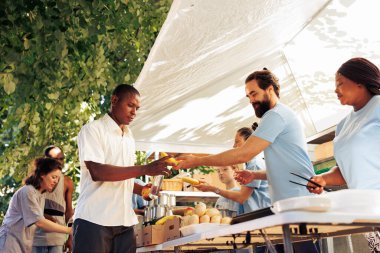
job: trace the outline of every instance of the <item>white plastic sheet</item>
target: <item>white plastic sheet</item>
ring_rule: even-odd
[[[266,67],[275,72],[280,79],[281,87],[281,101],[294,109],[304,121],[306,136],[312,136],[328,126],[320,127],[308,108],[308,96],[303,88],[299,86],[292,73],[296,72],[298,79],[301,75],[293,61],[290,69],[287,58],[295,58],[290,54],[284,55],[283,48],[312,21],[318,23],[323,9],[333,3],[327,0],[267,0],[263,1],[251,0],[174,0],[166,21],[165,22],[135,85],[142,94],[142,106],[135,121],[132,126],[138,150],[164,150],[170,152],[205,153],[216,153],[232,147],[234,136],[237,129],[251,125],[254,121],[258,121],[251,106],[245,97],[244,80],[249,73]],[[327,18],[341,18],[340,12],[329,12]],[[333,93],[332,89],[328,89],[326,94],[319,97],[322,102],[325,95],[331,100]],[[343,8],[349,9],[351,4],[360,1],[347,0],[338,2],[348,3]],[[334,73],[325,73],[330,79]],[[330,86],[335,85],[329,78]],[[335,122],[329,122],[330,126]]]

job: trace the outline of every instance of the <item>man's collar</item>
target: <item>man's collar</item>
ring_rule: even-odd
[[[126,125],[125,124],[122,130],[117,123],[112,119],[108,113],[104,115],[104,118],[107,124],[110,128],[113,131],[117,131],[119,133],[128,133],[129,131],[129,127]]]

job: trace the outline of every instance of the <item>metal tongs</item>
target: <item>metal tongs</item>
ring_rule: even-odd
[[[298,177],[303,179],[318,187],[322,187],[326,192],[331,192],[332,190],[332,189],[324,187],[317,183],[305,177],[292,172],[289,173],[291,174]],[[290,180],[288,181],[291,182],[291,183],[307,187],[308,188],[314,189],[316,187],[309,186],[305,184],[300,183]]]

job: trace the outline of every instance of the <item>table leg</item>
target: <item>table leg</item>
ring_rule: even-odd
[[[288,224],[284,224],[286,225],[282,225],[283,235],[284,245],[284,249],[285,253],[294,253],[292,244],[291,237],[290,228]]]

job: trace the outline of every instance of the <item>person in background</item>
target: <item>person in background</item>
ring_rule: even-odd
[[[348,105],[353,107],[353,111],[337,124],[334,142],[334,155],[337,165],[327,172],[316,176],[313,176],[311,180],[318,183],[323,186],[342,185],[347,184],[348,189],[373,189],[380,190],[380,95],[380,72],[378,67],[366,59],[362,58],[352,58],[341,65],[336,74],[336,87],[335,92],[339,100],[342,105]],[[371,252],[380,252],[380,231],[372,233],[366,234],[369,244]],[[323,192],[323,187],[316,187],[309,183],[309,191],[315,193],[319,194]]]
[[[28,253],[32,252],[32,248],[34,233],[37,227],[49,232],[69,234],[72,232],[71,228],[52,222],[44,217],[45,192],[53,192],[61,176],[61,165],[57,160],[50,158],[39,158],[34,161],[34,171],[25,181],[25,185],[16,191],[11,200],[0,230],[0,253]]]
[[[225,189],[219,189],[215,186],[207,185],[204,183],[196,187],[203,191],[211,191],[216,193],[220,195],[224,198],[229,200],[233,203],[239,203],[240,205],[237,213],[240,214],[251,212],[259,209],[267,207],[271,205],[268,189],[268,184],[266,180],[254,180],[234,190]],[[236,132],[234,146],[232,147],[236,148],[241,147],[245,142],[253,133],[252,129],[246,127],[242,127]],[[265,170],[265,165],[263,160],[260,155],[258,155],[246,163],[245,164],[247,170],[256,171],[261,170]],[[251,126],[257,128],[257,123]]]
[[[221,193],[221,191],[232,192],[237,192],[241,190],[234,178],[234,170],[237,168],[233,166],[222,166],[220,167],[215,167],[218,173],[219,179],[225,185],[226,189],[219,189],[212,185],[208,185],[206,181],[200,180],[201,184],[199,185],[195,185],[194,187],[202,191],[212,191],[222,196],[216,200],[215,208],[226,211],[225,215],[230,217],[234,217],[239,211],[239,203],[225,197]]]
[[[262,208],[269,207],[271,204],[268,187],[268,182],[265,180],[254,180],[241,186],[245,193],[249,193],[249,195],[244,202],[241,207],[243,213],[251,212]],[[252,125],[252,129],[245,127],[241,128],[236,132],[234,146],[232,147],[236,148],[241,147],[253,133],[259,125],[256,122]],[[246,170],[253,171],[265,171],[265,163],[263,159],[262,152],[246,163],[245,162]]]
[[[141,195],[137,194],[134,193],[132,197],[132,207],[134,210],[136,214],[144,215],[144,211],[143,209],[148,205],[148,201],[144,200]],[[134,183],[140,185],[140,186],[144,186],[146,184],[141,180],[136,178],[134,181]]]
[[[268,189],[268,184],[266,180],[255,180],[232,190],[220,190],[213,186],[205,187],[201,184],[198,188],[202,188],[206,191],[212,191],[217,193],[230,203],[238,204],[236,207],[234,204],[234,209],[238,209],[237,213],[238,215],[250,212],[267,207],[271,205]],[[252,129],[245,127],[238,129],[235,135],[235,139],[233,147],[236,148],[241,147],[257,127],[259,125],[255,122],[252,126]],[[245,164],[245,168],[252,171],[265,170],[265,165],[261,153],[256,156]],[[264,247],[257,247],[256,252],[265,252],[266,248]],[[275,246],[278,252],[282,252],[281,246]],[[238,170],[238,168],[234,168],[233,173]],[[238,252],[244,252],[243,250]],[[233,177],[232,173],[231,177]]]
[[[297,115],[288,107],[279,102],[280,85],[277,78],[273,73],[266,69],[259,71],[255,71],[246,78],[245,85],[246,95],[255,111],[256,116],[261,119],[260,125],[241,147],[234,148],[218,154],[200,157],[189,155],[185,156],[181,156],[176,159],[181,161],[174,169],[188,168],[205,165],[206,166],[224,166],[236,164],[245,163],[249,161],[263,151],[265,159],[266,167],[266,171],[256,171],[244,170],[236,172],[236,179],[242,184],[246,184],[254,180],[269,180],[269,191],[272,202],[294,197],[310,195],[306,187],[292,184],[288,181],[294,179],[290,173],[293,172],[309,178],[315,175],[310,159],[307,153],[305,137],[304,137],[302,125]],[[315,252],[315,248],[311,241],[304,243],[300,243],[300,247],[295,249],[296,252]]]
[[[139,223],[132,207],[132,193],[141,194],[142,187],[134,182],[134,178],[144,175],[169,175],[170,171],[166,166],[173,165],[166,161],[169,155],[146,165],[135,165],[135,142],[129,125],[135,118],[140,107],[140,94],[132,85],[120,84],[114,90],[111,97],[111,108],[109,112],[100,118],[83,126],[78,135],[79,160],[81,169],[80,192],[74,216],[74,228],[73,249],[74,253],[100,252],[104,253],[115,252],[132,253],[136,252],[136,245],[133,226]]]
[[[44,211],[44,216],[48,219],[59,224],[64,225],[68,223],[69,219],[73,216],[72,197],[74,190],[74,185],[71,178],[62,174],[61,175],[60,179],[54,191],[50,193],[46,193],[46,197]],[[67,240],[66,235],[59,233],[47,233],[41,229],[37,229],[35,233],[32,253],[54,253],[71,252],[72,246],[72,237],[71,234]],[[56,159],[60,164],[63,169],[64,166],[64,155],[61,149],[56,146],[48,146],[44,152],[45,157]]]

